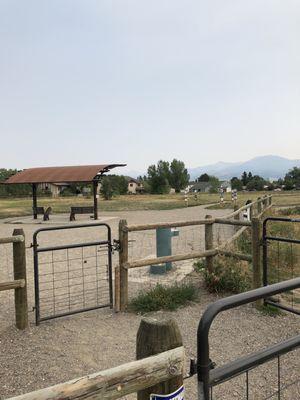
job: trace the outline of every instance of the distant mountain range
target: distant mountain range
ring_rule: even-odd
[[[294,167],[300,167],[300,159],[293,160],[278,156],[270,155],[253,158],[245,162],[227,163],[229,162],[220,162],[213,164],[188,169],[191,179],[192,180],[198,178],[201,174],[205,173],[216,176],[221,179],[228,179],[234,177],[232,176],[240,177],[244,171],[249,172],[250,170],[253,175],[259,175],[267,179],[277,179],[283,177],[288,171],[290,169]]]

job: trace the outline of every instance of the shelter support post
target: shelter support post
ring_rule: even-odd
[[[33,208],[33,218],[36,219],[37,219],[37,185],[38,184],[34,183],[32,185],[32,192]]]
[[[98,183],[97,181],[93,181],[93,191],[94,207],[94,219],[97,220],[98,220],[98,195],[97,193]]]

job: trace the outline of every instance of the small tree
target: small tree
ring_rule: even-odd
[[[199,182],[209,182],[210,178],[210,176],[206,173],[202,174],[197,180]]]
[[[113,187],[109,178],[110,177],[103,177],[101,184],[100,192],[102,196],[105,200],[111,200],[113,196],[114,192]]]
[[[231,183],[232,189],[238,190],[238,191],[242,190],[243,186],[243,184],[241,180],[236,177],[234,177],[231,179]]]
[[[157,163],[157,167],[156,165],[150,165],[148,168],[148,174],[147,181],[149,184],[150,188],[150,192],[153,194],[163,194],[168,193],[170,189],[169,182],[168,177],[169,179],[169,163],[161,160]]]
[[[177,193],[181,192],[179,191],[186,188],[189,182],[189,175],[184,163],[184,162],[179,160],[173,159],[173,160],[170,165],[169,179],[170,185],[174,188],[176,193]]]
[[[289,170],[289,172],[285,175],[284,182],[285,188],[288,190],[290,190],[296,187],[300,187],[300,168],[296,167],[292,168],[294,169]]]

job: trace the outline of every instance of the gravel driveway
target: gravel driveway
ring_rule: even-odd
[[[135,346],[136,334],[141,317],[133,314],[115,314],[109,309],[102,309],[46,322],[37,327],[34,324],[33,312],[30,313],[30,328],[23,332],[17,331],[14,325],[13,302],[12,293],[4,292],[0,294],[1,309],[0,318],[0,398],[2,399],[41,388],[124,363],[135,359]],[[210,339],[212,359],[219,365],[242,355],[265,347],[300,333],[300,319],[290,314],[284,314],[274,317],[263,315],[250,305],[223,313],[217,318],[212,327]],[[224,210],[206,210],[201,206],[187,209],[160,211],[147,211],[108,213],[103,213],[102,218],[107,218],[113,232],[113,237],[116,237],[119,218],[126,218],[129,223],[144,223],[202,218],[207,214],[224,216]],[[172,316],[177,322],[181,330],[188,359],[196,356],[196,333],[200,317],[208,304],[217,298],[206,293],[199,282],[200,302],[171,313],[164,313]],[[268,371],[261,369],[253,374],[251,382],[253,391],[265,387],[268,392],[275,387],[277,381],[271,373],[274,366],[268,363]],[[13,228],[21,227],[25,230],[27,248],[30,246],[33,231],[39,228],[33,224],[15,225],[0,223],[0,237],[11,235]],[[6,244],[2,249],[0,255],[1,268],[0,277],[2,281],[11,276],[11,250]],[[296,359],[296,353],[282,364],[285,369],[286,379],[299,378],[299,351]],[[236,386],[232,392],[232,384],[223,388],[219,399],[241,399],[241,381],[237,379]],[[33,296],[32,249],[28,248],[27,253],[29,297],[30,310],[34,305]],[[196,378],[186,379],[187,399],[196,399]],[[300,399],[299,389],[294,385],[291,392],[287,391],[285,399]],[[265,376],[272,376],[272,383],[266,385]],[[65,237],[56,237],[51,240],[64,241]],[[257,395],[251,398],[259,399]]]

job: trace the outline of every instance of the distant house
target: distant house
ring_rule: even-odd
[[[68,183],[40,183],[38,186],[38,188],[44,192],[51,192],[53,198],[54,197],[58,197],[63,191],[65,189],[70,186]]]
[[[220,188],[223,192],[230,193],[232,190],[231,182],[229,181],[221,181]]]
[[[145,190],[142,182],[136,179],[128,177],[128,193],[131,194],[139,194],[144,193]]]
[[[210,182],[196,182],[190,189],[189,191],[192,193],[197,193],[201,192],[204,193],[209,193],[212,188],[212,186]]]

